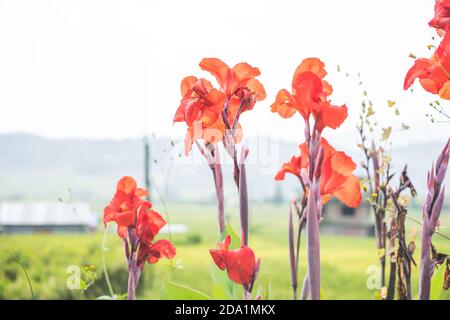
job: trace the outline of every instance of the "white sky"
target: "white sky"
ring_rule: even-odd
[[[202,57],[218,57],[231,65],[244,61],[260,68],[262,75],[260,79],[266,88],[269,97],[241,119],[246,135],[266,134],[294,141],[301,139],[303,129],[299,118],[287,121],[270,112],[269,108],[279,88],[289,88],[294,69],[303,58],[316,55],[326,63],[335,92],[335,103],[347,103],[350,111],[349,121],[335,133],[338,139],[354,139],[355,120],[360,109],[358,88],[355,80],[350,81],[336,71],[337,63],[353,74],[360,73],[382,119],[392,122],[392,111],[386,107],[387,98],[401,102],[401,120],[411,125],[412,129],[395,136],[398,144],[435,140],[444,141],[449,134],[449,124],[432,124],[425,117],[427,103],[434,98],[416,85],[414,95],[402,91],[404,75],[413,61],[407,56],[412,51],[418,56],[429,56],[427,46],[434,32],[426,25],[433,14],[434,0],[276,1],[210,1],[111,1],[35,1],[0,1],[0,132],[29,132],[51,137],[122,138],[141,136],[143,129],[143,118],[147,119],[150,130],[158,135],[183,136],[184,125],[172,126],[172,118],[180,100],[179,83],[185,75],[206,76],[197,66]],[[145,103],[148,110],[143,113]]]

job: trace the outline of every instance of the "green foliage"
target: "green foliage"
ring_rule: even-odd
[[[238,248],[241,246],[241,239],[231,224],[232,223],[228,223],[225,228],[224,233],[221,237],[221,242],[228,234],[231,237],[230,250]]]
[[[210,267],[212,279],[214,283],[213,286],[213,295],[215,299],[237,299],[237,292],[242,289],[235,283],[228,278],[226,271],[221,270],[213,263],[211,263]],[[231,238],[230,249],[235,249],[241,247],[241,240],[240,238],[230,223],[228,223],[225,228],[224,232],[221,236],[221,242],[228,234]]]
[[[110,298],[119,299],[126,293],[128,275],[122,242],[117,236],[115,230],[106,234],[107,252],[102,249],[103,228],[98,233],[80,234],[43,234],[21,235],[0,235],[0,299],[31,299],[30,289],[22,268],[8,252],[13,252],[26,264],[32,285],[37,299],[85,299]],[[213,299],[218,299],[224,296],[242,299],[242,288],[238,285],[232,284],[232,290],[226,292],[217,282],[228,280],[226,273],[213,264],[208,250],[214,247],[217,241],[216,210],[214,206],[196,205],[171,205],[172,222],[186,224],[190,233],[202,235],[201,243],[185,243],[186,234],[174,234],[173,239],[178,251],[173,266],[181,260],[183,268],[170,268],[171,263],[163,259],[154,265],[147,265],[143,271],[137,290],[138,299],[159,299],[163,297],[160,290],[165,279],[177,283],[191,285]],[[373,238],[358,238],[321,234],[322,284],[328,299],[373,299],[377,290],[367,289],[367,267],[378,264],[378,253],[374,249]],[[290,280],[286,227],[287,223],[287,207],[268,204],[260,205],[256,204],[251,207],[251,223],[258,226],[259,232],[250,234],[250,241],[256,255],[261,258],[261,269],[255,284],[253,296],[261,293],[264,299],[292,299]],[[85,266],[90,265],[96,266],[97,280],[86,290],[69,290],[66,285],[68,275],[66,271],[69,265]],[[432,243],[442,252],[450,252],[450,242],[435,235]],[[102,256],[103,252],[114,296],[109,291],[102,265]],[[238,209],[230,208],[226,212],[236,212],[229,219],[235,226],[239,225]],[[419,268],[413,267],[412,287],[417,290]],[[299,280],[302,281],[306,271],[305,259],[301,259],[299,269]],[[450,226],[450,216],[447,211],[441,215],[441,226]],[[420,220],[420,211],[407,213],[412,217]],[[302,242],[301,257],[305,257],[306,240]],[[409,232],[416,224],[408,220],[406,228]],[[448,228],[440,231],[449,236]],[[448,298],[449,290],[440,298]],[[241,240],[236,240],[233,245],[239,246]],[[414,257],[417,258],[421,250],[417,250]],[[237,239],[237,232],[233,230],[234,236]],[[161,234],[162,239],[168,234]],[[418,249],[421,241],[417,241]]]
[[[167,280],[163,283],[163,287],[164,297],[170,300],[212,300],[207,295],[199,291],[189,287],[176,283]]]
[[[436,266],[436,269],[432,276],[431,283],[430,300],[439,300],[444,295],[445,291],[443,287],[445,280],[445,276],[447,261],[447,259],[445,259],[444,263],[440,265]]]
[[[320,291],[320,300],[328,300],[327,296],[326,296],[325,292],[321,286]]]

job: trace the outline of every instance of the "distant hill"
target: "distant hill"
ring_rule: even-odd
[[[111,140],[51,139],[25,134],[0,134],[0,199],[43,199],[54,200],[60,198],[67,199],[73,196],[77,200],[105,200],[113,194],[116,180],[125,174],[135,177],[142,185],[143,177],[143,141],[139,139]],[[193,148],[192,157],[183,157],[182,142],[173,142],[166,138],[151,139],[152,176],[160,192],[164,194],[166,177],[169,176],[168,197],[170,201],[180,201],[209,202],[214,200],[211,172],[197,150]],[[251,151],[248,161],[249,194],[253,200],[278,200],[283,197],[287,199],[294,197],[298,190],[298,183],[290,176],[285,183],[274,182],[273,177],[282,163],[298,152],[298,147],[292,143],[272,140],[270,144],[264,143],[268,138],[256,137],[247,140]],[[393,162],[396,169],[401,170],[404,163],[408,163],[411,177],[421,196],[423,196],[427,171],[443,146],[437,143],[429,143],[400,148],[393,151]],[[225,191],[228,201],[236,201],[236,190],[230,179],[226,179]],[[228,160],[224,166],[225,175],[231,174],[231,164]],[[356,152],[353,156],[358,157],[356,147],[345,146],[346,151],[352,150]],[[155,198],[157,191],[153,189],[152,193]]]

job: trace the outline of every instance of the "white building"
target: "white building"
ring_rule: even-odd
[[[5,233],[62,232],[88,232],[96,229],[99,222],[98,216],[90,210],[89,204],[78,202],[74,203],[52,202],[2,202],[0,205],[0,232]]]

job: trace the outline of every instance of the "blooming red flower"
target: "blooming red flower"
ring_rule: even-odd
[[[332,88],[330,84],[323,79],[327,73],[324,68],[324,63],[317,58],[309,58],[302,61],[295,71],[291,87],[291,92],[285,89],[280,90],[277,95],[275,101],[271,106],[271,111],[276,112],[285,119],[293,116],[298,111],[307,122],[311,114],[316,121],[316,127],[320,133],[326,126],[335,129],[340,126],[347,116],[347,108],[345,105],[341,106],[333,106],[327,98],[332,94]]]
[[[137,187],[135,180],[132,177],[126,176],[121,178],[117,184],[117,190],[109,205],[105,207],[103,220],[105,225],[109,222],[112,221],[116,222],[118,226],[118,232],[121,237],[127,237],[127,227],[134,224],[136,221],[136,211],[143,205],[151,208],[151,203],[142,199],[140,199],[149,193],[145,190]]]
[[[260,75],[259,69],[246,63],[238,63],[232,68],[219,59],[215,58],[205,58],[200,63],[200,67],[214,76],[225,94],[229,99],[234,96],[245,101],[243,112],[252,109],[256,101],[260,101],[266,98],[266,94],[263,85],[255,78]]]
[[[282,167],[276,175],[275,180],[279,181],[284,180],[286,172],[301,178],[301,170],[307,170],[309,163],[308,153],[308,149],[306,143],[304,143],[299,146],[300,150],[300,156],[293,156],[290,161],[283,164]]]
[[[429,22],[429,26],[432,27],[436,28],[440,34],[447,31],[450,24],[450,0],[435,0],[434,16],[432,20]]]
[[[226,97],[223,93],[213,87],[209,81],[191,76],[183,79],[181,85],[181,89],[182,99],[174,117],[174,122],[185,122],[188,127],[185,140],[185,152],[188,154],[195,139],[203,139],[209,143],[215,143],[223,139],[225,131],[225,126],[221,119],[221,115]]]
[[[141,243],[145,243],[146,245],[150,246],[152,241],[159,232],[167,223],[159,213],[151,209],[146,206],[142,206],[139,212],[136,227],[136,234],[139,238]]]
[[[348,206],[353,208],[358,207],[362,199],[360,184],[358,177],[352,174],[356,167],[356,165],[350,157],[341,151],[337,151],[322,137],[321,144],[324,151],[324,155],[321,170],[320,192],[324,203],[328,202],[331,197],[334,196]]]
[[[446,33],[437,49],[429,59],[423,58],[417,59],[414,64],[409,70],[406,75],[404,83],[404,90],[406,90],[413,84],[416,79],[418,79],[422,87],[427,91],[434,94],[437,94],[444,99],[450,100],[450,80],[449,82],[450,74],[450,33]]]
[[[170,241],[162,239],[155,242],[147,244],[142,242],[140,244],[138,252],[137,265],[142,269],[146,261],[151,264],[158,262],[160,258],[165,258],[170,259],[176,256],[176,249]]]
[[[240,63],[231,68],[217,58],[205,58],[199,63],[202,69],[211,73],[217,80],[220,86],[220,90],[215,89],[210,82],[202,78],[198,79],[192,76],[184,78],[181,84],[181,91],[182,99],[174,117],[174,122],[185,122],[188,127],[185,139],[185,151],[186,155],[190,152],[193,142],[197,139],[202,139],[208,143],[216,143],[224,139],[226,129],[234,128],[235,143],[239,142],[242,137],[241,129],[238,123],[233,123],[239,120],[239,116],[244,112],[252,109],[257,101],[263,100],[266,96],[264,88],[256,78],[260,73],[259,69],[253,67],[246,63]],[[225,114],[226,119],[222,118]]]
[[[225,238],[223,243],[218,243],[217,249],[210,249],[210,253],[216,265],[222,270],[227,270],[228,277],[235,283],[251,287],[259,270],[260,260],[255,258],[255,254],[251,248],[242,244],[240,248],[231,250],[229,248],[231,242],[231,238],[229,235]]]
[[[147,260],[150,263],[155,263],[161,258],[172,258],[176,255],[176,250],[172,243],[166,240],[153,241],[166,222],[160,214],[152,209],[152,203],[140,198],[149,194],[147,191],[137,187],[136,181],[132,177],[126,176],[119,180],[117,184],[117,191],[109,205],[104,208],[104,224],[113,221],[117,223],[119,236],[125,240],[128,248],[128,241],[133,252],[138,252],[137,257],[137,265],[141,270]],[[134,257],[133,253],[127,252],[129,261],[133,261]]]
[[[323,151],[323,159],[321,167],[320,192],[323,204],[327,203],[333,195],[349,207],[358,207],[362,199],[359,180],[356,176],[352,174],[356,166],[352,159],[343,152],[337,151],[322,137],[321,144]],[[276,180],[284,180],[285,174],[290,173],[300,178],[302,170],[307,170],[309,166],[309,161],[308,148],[306,142],[300,146],[301,152],[299,156],[292,158],[289,162],[285,163],[275,177]]]

